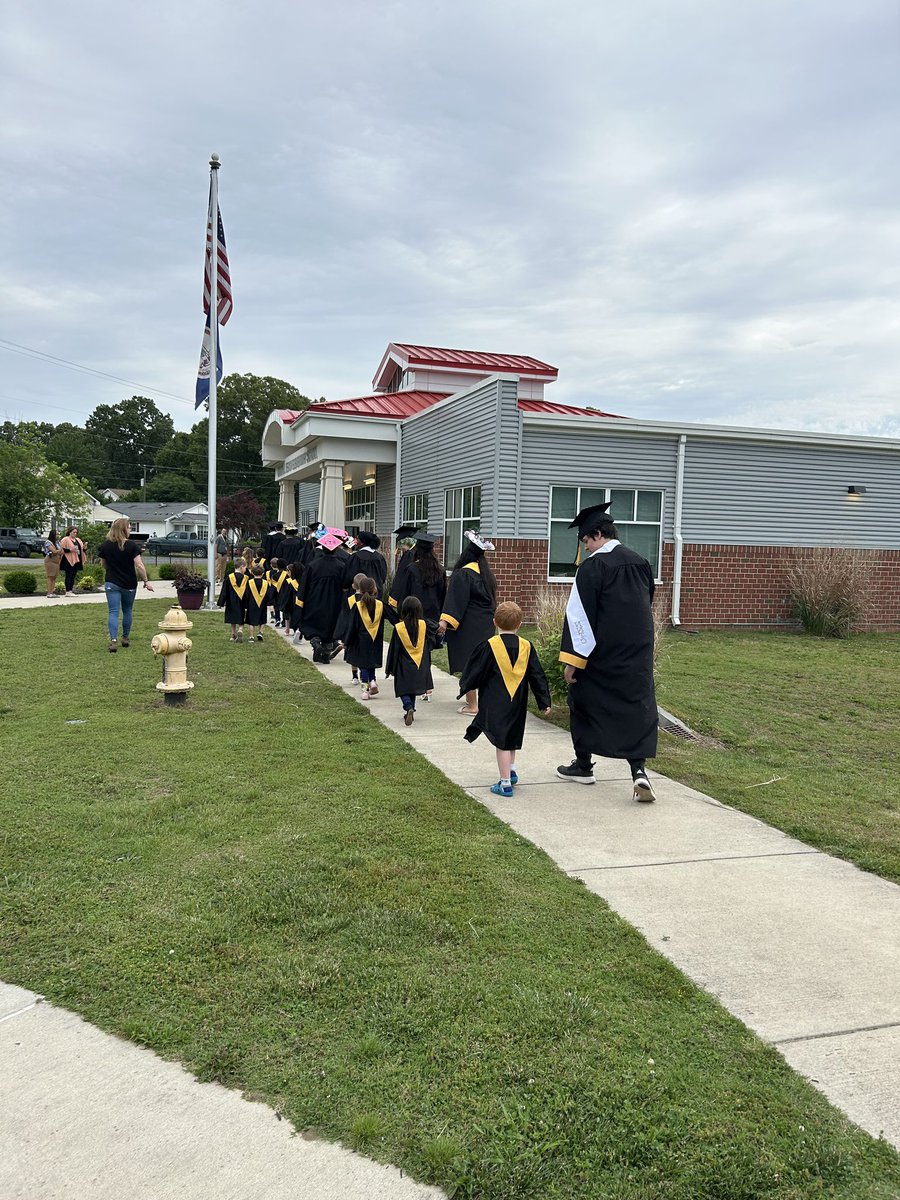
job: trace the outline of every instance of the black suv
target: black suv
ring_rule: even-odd
[[[43,540],[34,529],[17,527],[0,527],[0,553],[12,554],[21,557],[29,557],[33,551],[43,552]]]
[[[190,553],[195,556],[205,556],[208,551],[208,539],[186,531],[176,531],[161,537],[151,535],[143,545],[143,550],[149,553],[159,554]]]

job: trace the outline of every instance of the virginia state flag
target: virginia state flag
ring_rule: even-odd
[[[207,312],[205,329],[202,343],[198,373],[195,392],[195,411],[203,402],[208,402],[209,396],[211,360],[211,343],[210,316]],[[223,369],[221,351],[220,331],[216,331],[220,334],[217,338],[216,384],[222,381]]]

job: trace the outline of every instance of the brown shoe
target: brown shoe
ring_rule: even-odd
[[[405,712],[404,719],[404,724],[407,726],[411,726],[413,723],[415,714],[414,709],[409,709]]]
[[[116,639],[112,639],[109,644],[109,652],[116,653],[118,648],[118,644]]]

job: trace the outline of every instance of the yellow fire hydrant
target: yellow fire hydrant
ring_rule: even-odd
[[[184,704],[189,690],[195,685],[187,679],[187,652],[192,648],[192,642],[185,632],[193,627],[180,606],[174,605],[157,625],[163,632],[152,639],[151,646],[153,653],[162,657],[163,667],[163,677],[161,682],[157,683],[156,688],[164,693],[165,703],[171,705]]]

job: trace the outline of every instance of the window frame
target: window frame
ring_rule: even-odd
[[[450,571],[462,548],[462,539],[464,530],[469,528],[476,532],[480,532],[482,501],[482,483],[466,485],[460,485],[444,489],[443,538],[443,556],[445,570]],[[448,553],[450,545],[450,541],[447,534],[449,524],[459,525],[459,543],[460,549],[453,556],[453,562],[449,561]],[[465,516],[466,500],[466,492],[470,492],[470,501],[476,490],[478,494],[478,516]],[[459,500],[460,517],[448,516],[450,495],[460,493]]]
[[[401,524],[415,524],[420,525],[424,522],[424,526],[427,530],[430,492],[423,492],[411,493],[401,497]],[[421,513],[409,510],[422,509]],[[410,506],[407,502],[413,502]]]
[[[373,482],[344,492],[344,518],[345,526],[352,526],[358,529],[374,530],[375,518],[376,486]],[[350,512],[354,509],[361,510],[359,514]],[[363,499],[352,499],[362,495]],[[364,518],[368,511],[368,520]]]
[[[651,563],[654,573],[654,581],[659,585],[662,581],[663,534],[666,493],[663,487],[611,487],[599,488],[577,483],[566,483],[561,482],[548,485],[547,506],[547,534],[548,548],[547,552],[546,581],[550,583],[571,583],[576,575],[551,575],[550,566],[551,539],[554,525],[562,524],[567,518],[553,518],[553,488],[575,489],[577,493],[576,508],[569,521],[581,510],[581,499],[582,491],[587,490],[604,493],[604,500],[609,501],[613,492],[631,492],[634,498],[632,511],[637,512],[637,497],[640,492],[657,494],[660,498],[659,521],[614,521],[620,530],[633,526],[647,526],[659,529],[657,561]]]

